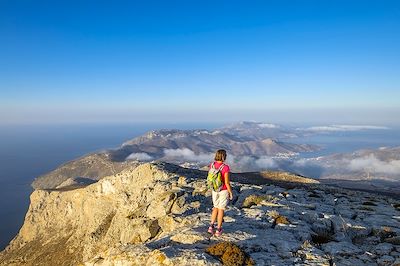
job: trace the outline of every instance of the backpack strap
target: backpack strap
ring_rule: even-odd
[[[219,168],[218,167],[218,172],[221,172],[222,170],[225,166],[225,165],[223,162]],[[211,169],[216,170],[215,165],[215,160],[211,165]]]
[[[211,167],[211,169],[215,169],[213,170],[217,169],[215,167],[215,162],[216,161],[212,162]]]

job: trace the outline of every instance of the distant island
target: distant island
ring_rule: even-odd
[[[298,142],[306,136],[332,130],[343,130],[344,126],[301,129],[259,122],[243,122],[213,130],[155,130],[125,142],[118,148],[90,154],[64,164],[48,174],[36,178],[32,184],[35,190],[30,197],[31,203],[21,230],[0,255],[0,265],[144,265],[272,265],[286,265],[296,263],[302,265],[377,265],[399,264],[400,208],[397,164],[400,148],[385,148],[314,157],[301,156],[322,150],[321,146]],[[226,148],[233,171],[231,178],[235,197],[227,210],[225,234],[220,238],[209,235],[206,231],[211,203],[205,180],[207,166],[217,148]],[[312,168],[322,173],[318,179],[303,175]],[[228,248],[231,255],[223,255]]]
[[[210,162],[216,149],[223,148],[228,151],[228,161],[231,165],[233,171],[238,173],[245,172],[273,170],[278,171],[285,171],[319,179],[331,185],[381,192],[391,194],[400,194],[400,184],[398,175],[400,167],[399,147],[355,151],[351,153],[312,157],[302,157],[303,154],[309,154],[324,148],[318,145],[299,142],[303,137],[318,134],[328,134],[333,131],[386,129],[384,127],[362,126],[334,126],[299,128],[292,128],[270,123],[244,121],[213,130],[181,130],[177,129],[155,130],[125,142],[119,148],[91,154],[67,163],[47,174],[36,178],[32,185],[36,189],[52,189],[66,182],[76,182],[77,178],[92,180],[98,180],[105,176],[117,173],[130,165],[134,166],[142,162],[168,162],[189,168],[202,169]]]

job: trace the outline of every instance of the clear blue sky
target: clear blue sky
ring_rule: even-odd
[[[43,1],[1,0],[0,5],[0,123],[122,122],[127,121],[226,121],[250,119],[274,122],[363,123],[383,124],[400,122],[400,1],[319,1],[74,1]]]

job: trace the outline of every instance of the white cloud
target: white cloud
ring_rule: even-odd
[[[331,125],[329,126],[317,126],[306,128],[298,128],[297,130],[311,131],[318,132],[339,132],[350,131],[371,130],[385,130],[390,128],[383,126],[362,125]]]
[[[273,158],[266,156],[261,156],[261,157],[255,160],[255,164],[260,168],[273,168],[277,166],[277,165]]]
[[[232,168],[242,172],[251,171],[262,171],[268,169],[276,169],[278,165],[274,159],[274,158],[267,156],[256,157],[246,156],[230,156],[227,162]]]
[[[258,171],[277,167],[277,164],[273,158],[268,156],[255,157],[247,156],[238,156],[228,155],[227,162],[225,162],[234,169],[240,169],[246,171]],[[164,149],[164,155],[166,160],[174,160],[184,162],[193,163],[208,164],[213,161],[214,157],[214,153],[204,153],[196,154],[191,150],[187,148],[180,148],[178,149]]]
[[[134,160],[145,161],[149,161],[153,159],[153,157],[146,153],[142,152],[138,153],[133,153],[129,155],[126,159],[129,160]]]
[[[204,153],[196,154],[191,150],[187,148],[180,148],[178,149],[164,149],[164,154],[167,159],[178,159],[182,161],[191,162],[207,163],[212,161],[214,154],[208,153]]]
[[[293,161],[293,165],[297,167],[306,167],[313,163],[310,159],[302,158],[298,159]]]
[[[368,171],[377,173],[388,174],[400,174],[400,160],[392,160],[387,162],[385,161],[380,160],[377,158],[372,154],[370,155],[354,159],[349,162],[348,168],[353,171]]]
[[[266,123],[259,123],[258,126],[262,128],[279,128],[279,125],[272,124]]]
[[[242,156],[234,157],[232,156],[231,158],[232,162],[227,161],[232,168],[240,169],[243,171],[255,171],[258,169],[254,169],[254,158],[252,158],[249,156]]]

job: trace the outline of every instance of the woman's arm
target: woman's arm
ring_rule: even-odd
[[[229,195],[229,199],[232,200],[233,198],[232,190],[230,184],[229,176],[229,172],[227,172],[227,174],[226,172],[224,176],[225,182],[225,184],[227,188]]]

